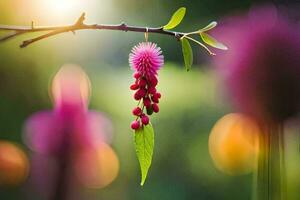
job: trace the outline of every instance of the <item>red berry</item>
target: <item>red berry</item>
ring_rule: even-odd
[[[149,117],[145,115],[144,114],[141,118],[141,121],[143,125],[148,125],[149,123]]]
[[[157,92],[157,93],[153,95],[156,96],[159,100],[161,97],[161,93]]]
[[[156,92],[156,88],[154,87],[150,87],[148,90],[149,93],[154,95]]]
[[[139,82],[139,86],[143,88],[147,85],[147,81],[143,79],[142,78]]]
[[[137,90],[139,87],[139,85],[137,84],[132,84],[130,87],[131,90]]]
[[[141,76],[142,75],[138,72],[135,72],[133,76],[134,78],[139,79]]]
[[[143,102],[145,107],[150,107],[151,105],[151,100],[147,97],[148,98],[144,98]]]
[[[153,112],[158,113],[159,112],[159,108],[158,104],[155,103],[153,104],[152,105]]]
[[[131,128],[135,130],[139,129],[140,127],[140,122],[138,121],[133,121],[131,124]]]
[[[133,115],[138,116],[142,114],[142,111],[140,107],[137,107],[133,109],[132,112]]]
[[[159,100],[157,96],[155,95],[154,94],[151,98],[154,103],[159,103]]]
[[[139,100],[143,98],[141,96],[138,90],[134,95],[134,99],[138,101]]]
[[[136,92],[138,93],[140,93],[138,94],[142,97],[141,98],[145,97],[145,96],[147,92],[145,89],[140,89]]]
[[[156,77],[155,76],[151,78],[150,80],[150,84],[153,88],[154,87],[157,85],[158,81]]]

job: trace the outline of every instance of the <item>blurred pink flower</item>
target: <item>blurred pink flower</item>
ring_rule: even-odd
[[[81,148],[96,146],[103,142],[109,143],[111,139],[112,127],[110,120],[108,120],[104,114],[94,111],[88,111],[88,104],[90,92],[90,83],[88,78],[84,72],[78,67],[70,65],[66,65],[60,69],[54,78],[52,84],[51,92],[54,104],[54,111],[41,111],[30,117],[26,124],[26,128],[25,141],[32,150],[41,154],[52,155],[59,154],[64,146],[64,140],[68,140],[69,145],[78,150]]]
[[[54,106],[53,111],[42,111],[35,114],[28,119],[25,128],[24,140],[34,153],[32,161],[32,180],[35,188],[39,190],[46,199],[70,199],[70,196],[75,190],[69,190],[71,186],[74,189],[75,180],[77,175],[78,181],[87,171],[78,171],[75,173],[74,165],[84,161],[79,155],[88,152],[98,151],[98,149],[106,143],[110,143],[112,135],[112,123],[106,118],[104,114],[88,110],[88,106],[90,93],[90,83],[88,77],[80,67],[72,65],[65,65],[59,71],[53,79],[50,92],[53,100]],[[99,165],[96,156],[93,163],[92,161],[83,169],[93,169]]]
[[[252,9],[247,16],[236,16],[223,21],[220,26],[213,34],[229,46],[229,51],[225,52],[219,52],[215,60],[217,68],[223,78],[235,107],[239,111],[252,115],[261,120],[277,122],[281,122],[297,114],[300,109],[300,87],[299,83],[300,79],[300,29],[294,24],[279,14],[275,7],[270,6]]]

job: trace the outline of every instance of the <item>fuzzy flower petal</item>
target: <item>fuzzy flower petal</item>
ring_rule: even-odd
[[[164,62],[164,57],[163,57],[161,49],[155,44],[150,42],[142,42],[135,46],[129,56],[129,62],[132,69],[141,74],[148,77],[152,77],[156,75],[157,75],[157,71],[163,66]]]

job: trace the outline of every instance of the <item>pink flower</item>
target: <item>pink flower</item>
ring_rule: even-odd
[[[221,51],[215,61],[219,71],[223,78],[235,107],[239,111],[254,116],[260,120],[276,122],[281,122],[296,115],[300,110],[300,88],[299,84],[300,76],[300,30],[297,26],[287,19],[281,16],[274,7],[264,7],[254,9],[246,16],[235,17],[227,20],[217,29],[215,33],[221,39],[229,45],[230,51],[223,53]]]
[[[52,97],[54,104],[54,109],[51,111],[40,111],[29,118],[26,124],[24,138],[25,142],[34,153],[32,164],[32,179],[36,189],[40,190],[43,196],[53,199],[69,199],[69,184],[75,180],[77,175],[77,180],[79,183],[83,176],[86,176],[86,171],[81,171],[78,169],[74,169],[75,164],[83,162],[80,156],[86,152],[94,152],[105,144],[111,142],[112,126],[111,121],[106,118],[104,114],[88,110],[88,106],[90,93],[90,82],[87,76],[81,68],[73,65],[67,65],[62,67],[53,79],[51,90]],[[98,164],[97,157],[85,167],[89,170],[94,169]],[[97,179],[104,177],[94,177],[93,180]]]
[[[134,99],[140,102],[139,105],[141,107],[136,107],[132,112],[137,118],[131,123],[131,128],[135,130],[149,123],[149,117],[143,112],[145,107],[147,115],[152,115],[153,112],[157,113],[159,110],[158,104],[161,97],[161,93],[157,92],[156,87],[158,83],[157,74],[158,76],[158,71],[164,63],[164,58],[162,54],[161,50],[156,44],[149,42],[144,42],[139,44],[133,48],[129,56],[129,62],[131,67],[135,72],[133,76],[135,79],[135,83],[130,86],[130,90],[137,90],[134,95]]]
[[[164,57],[163,57],[161,49],[155,44],[150,42],[144,42],[140,43],[134,47],[133,47],[132,51],[129,56],[129,62],[132,69],[144,76],[150,78],[156,75],[157,75],[157,71],[163,66],[164,62]]]
[[[27,120],[24,138],[29,147],[35,152],[46,155],[51,155],[60,154],[66,140],[72,147],[81,148],[96,146],[100,143],[110,141],[112,130],[111,122],[101,113],[93,111],[88,111],[88,105],[90,93],[90,82],[88,78],[81,68],[73,65],[64,65],[55,76],[52,83],[51,92],[54,104],[54,111],[41,111],[36,113]]]

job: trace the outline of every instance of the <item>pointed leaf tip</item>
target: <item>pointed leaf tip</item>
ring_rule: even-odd
[[[208,31],[216,27],[217,26],[217,22],[215,21],[212,22],[205,27],[199,30],[199,31],[204,32]]]
[[[193,52],[190,44],[188,40],[189,39],[183,38],[181,40],[182,47],[182,51],[185,65],[186,70],[188,71],[190,70],[193,63]]]
[[[184,7],[182,7],[178,9],[172,16],[168,23],[164,26],[163,27],[164,30],[169,30],[174,28],[180,24],[184,17],[186,12],[186,8]]]
[[[154,145],[154,132],[153,128],[151,124],[146,125],[148,126],[143,126],[143,127],[135,131],[135,147],[137,156],[139,161],[141,172],[141,186],[143,186],[147,177],[148,171],[151,165],[153,153]]]
[[[223,44],[219,42],[214,38],[210,35],[204,32],[200,33],[200,35],[203,41],[207,44],[215,48],[217,48],[223,50],[228,50],[227,46],[226,46]]]

